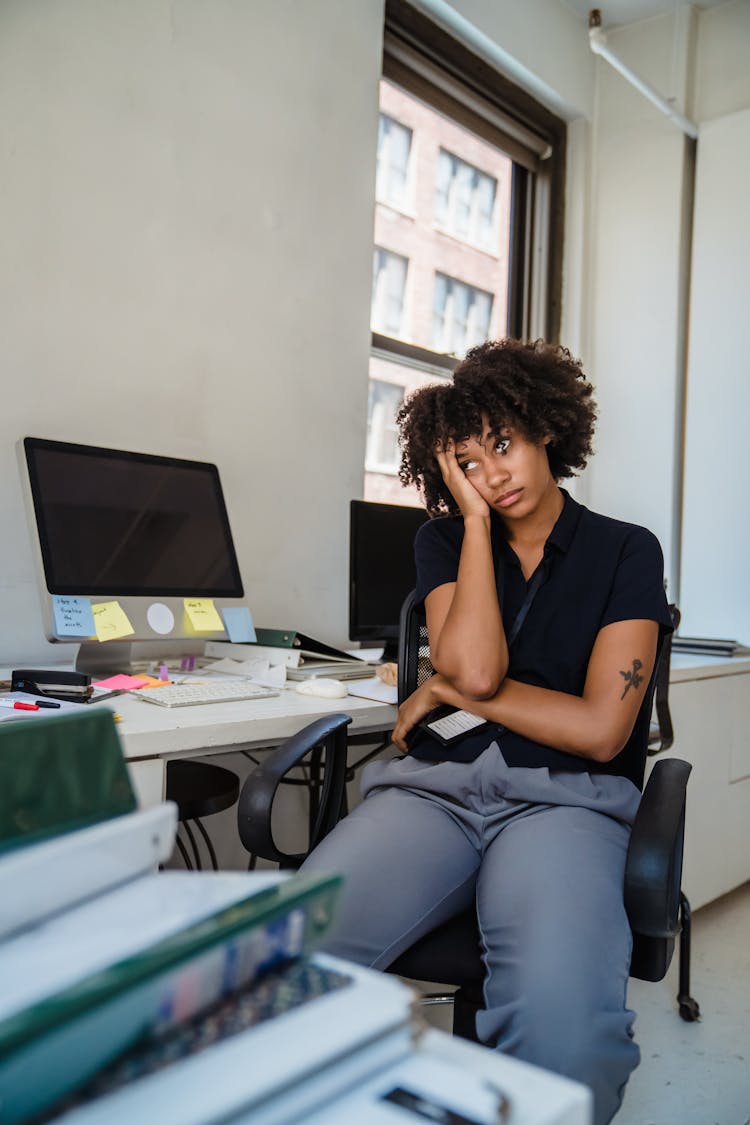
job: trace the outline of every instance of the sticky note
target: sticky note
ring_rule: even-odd
[[[240,607],[225,607],[221,609],[221,615],[230,641],[236,643],[248,643],[257,641],[256,634],[249,607],[242,606]]]
[[[100,642],[117,639],[134,634],[134,630],[125,612],[117,601],[110,601],[93,605],[92,609],[96,636]]]
[[[113,691],[118,691],[133,690],[147,685],[150,677],[144,676],[133,676],[125,674],[116,674],[105,679],[95,682],[93,686]]]
[[[96,633],[90,600],[84,597],[71,597],[56,595],[53,598],[53,609],[56,635],[61,636],[91,637]]]
[[[184,598],[184,604],[185,610],[190,624],[196,632],[224,631],[224,626],[212,598]]]

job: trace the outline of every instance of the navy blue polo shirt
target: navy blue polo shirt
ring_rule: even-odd
[[[510,650],[508,677],[528,684],[580,696],[583,692],[588,664],[597,634],[604,626],[621,620],[648,619],[658,622],[663,633],[673,629],[663,585],[663,558],[658,540],[648,529],[593,513],[562,490],[564,507],[547,541],[541,563],[543,577],[521,629]],[[416,731],[409,753],[424,760],[472,761],[496,738],[509,766],[545,767],[573,771],[604,772],[627,776],[641,789],[645,760],[644,728],[651,720],[643,706],[627,745],[610,763],[600,763],[546,746],[500,726],[486,727],[446,749],[423,730]],[[465,524],[459,515],[432,518],[419,529],[415,542],[417,597],[420,602],[437,586],[456,581]],[[506,637],[524,601],[528,587],[519,560],[508,542],[504,523],[495,511],[491,513],[491,543]]]

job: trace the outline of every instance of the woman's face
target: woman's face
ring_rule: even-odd
[[[481,438],[476,437],[455,443],[456,459],[469,481],[490,507],[509,522],[533,514],[541,501],[557,486],[550,472],[546,449],[548,438],[538,443],[531,443],[517,431],[509,428],[498,434],[492,433],[487,419],[483,417],[483,433]]]

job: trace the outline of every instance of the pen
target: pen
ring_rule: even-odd
[[[36,704],[28,703],[12,700],[0,699],[0,707],[10,709],[14,709],[30,711],[38,711],[40,707]]]
[[[38,699],[36,703],[37,708],[50,708],[59,709],[61,705],[59,702],[52,701],[48,700]]]

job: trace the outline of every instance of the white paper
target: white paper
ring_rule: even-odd
[[[203,670],[207,672],[241,676],[261,685],[274,687],[283,686],[286,681],[286,666],[282,664],[272,664],[266,659],[255,658],[239,661],[228,658],[223,658],[206,666]]]
[[[368,679],[346,682],[347,690],[349,695],[395,705],[398,700],[397,687],[383,683],[384,682],[375,676]]]
[[[9,720],[28,719],[39,720],[46,717],[54,717],[64,713],[76,712],[80,713],[88,709],[92,705],[83,703],[75,703],[58,700],[49,700],[60,705],[56,707],[42,707],[37,711],[18,710],[0,707],[0,722]],[[40,698],[32,694],[19,691],[4,692],[0,698],[7,700],[14,700],[27,703],[38,703]]]

